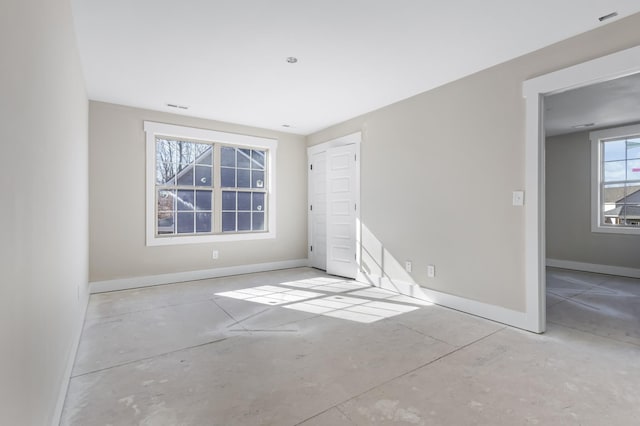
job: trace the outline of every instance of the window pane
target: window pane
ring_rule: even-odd
[[[250,170],[237,169],[237,187],[242,188],[249,188],[251,183],[250,180]]]
[[[636,159],[640,158],[640,138],[635,138],[633,139],[628,139],[627,142],[627,159]]]
[[[264,151],[252,150],[252,168],[255,169],[264,169],[265,161],[265,153]]]
[[[175,185],[175,177],[176,165],[173,163],[156,162],[156,183],[162,185]]]
[[[613,161],[604,163],[604,182],[611,182],[622,181],[626,180],[626,161]]]
[[[253,210],[256,211],[264,211],[264,203],[265,195],[266,194],[257,192],[252,194],[253,202]]]
[[[235,167],[235,148],[229,147],[221,147],[221,166],[230,167]]]
[[[173,163],[177,163],[176,150],[177,145],[175,141],[171,141],[164,139],[156,138],[156,162]]]
[[[172,211],[176,209],[175,204],[175,190],[159,190],[158,193],[157,204],[158,202],[158,211]]]
[[[246,231],[251,230],[251,213],[247,212],[239,212],[237,216],[238,216],[238,231]]]
[[[236,169],[230,168],[221,168],[221,186],[224,187],[236,187],[235,170]]]
[[[611,205],[605,205],[603,211],[603,217],[602,219],[604,224],[611,225],[617,225],[621,223],[622,213],[622,206],[615,206],[615,204]]]
[[[263,188],[264,186],[264,173],[263,171],[259,171],[253,170],[252,173],[252,188]]]
[[[615,140],[613,141],[609,141],[603,142],[604,157],[604,161],[625,160],[626,140]]]
[[[232,191],[223,191],[222,196],[222,210],[236,210],[236,192]]]
[[[212,191],[208,191],[198,190],[196,193],[196,210],[211,210],[212,204]]]
[[[238,149],[237,152],[237,167],[240,168],[250,168],[251,156],[251,150],[249,149]]]
[[[177,190],[177,210],[194,210],[194,190]]]
[[[253,220],[253,230],[256,231],[264,230],[264,213],[262,212],[254,212],[253,214],[252,212]]]
[[[196,164],[203,165],[209,165],[209,166],[213,165],[213,153],[212,146],[207,146],[207,148],[196,160]]]
[[[177,212],[177,233],[194,233],[194,213],[190,212]]]
[[[184,165],[189,164],[194,162],[195,158],[195,148],[196,144],[189,142],[178,141],[176,149],[177,149],[177,153],[178,163]]]
[[[201,164],[212,164],[210,163],[203,163],[204,158],[206,155],[204,154],[211,154],[212,146],[213,145],[208,144],[204,144],[194,143],[194,155],[196,163]],[[211,155],[208,156],[211,158]]]
[[[206,166],[195,166],[195,186],[212,186],[212,167]]]
[[[602,197],[602,201],[606,204],[611,204],[616,205],[614,204],[624,199],[625,195],[625,188],[624,184],[615,184],[611,185],[604,185]],[[611,208],[614,206],[610,206]]]
[[[197,212],[196,215],[196,232],[211,232],[212,228],[212,214],[208,212]]]
[[[626,188],[626,195],[625,202],[627,203],[640,204],[640,185],[638,184],[628,184]]]
[[[239,192],[237,193],[238,201],[238,210],[245,211],[250,211],[251,209],[251,193],[249,192]]]
[[[175,231],[174,226],[174,222],[175,212],[158,212],[157,219],[157,234],[173,234]]]
[[[179,186],[180,185],[193,186],[193,166],[188,166],[180,172],[178,173],[178,177],[177,181]]]
[[[627,163],[627,175],[626,179],[631,181],[635,181],[636,180],[640,181],[640,159],[635,159],[637,160],[628,160]]]
[[[636,227],[640,226],[640,205],[636,204],[630,205],[625,205],[622,212],[624,221],[623,224],[627,226],[636,226]]]
[[[222,215],[222,231],[225,232],[235,232],[236,230],[236,213],[234,212],[223,212]]]

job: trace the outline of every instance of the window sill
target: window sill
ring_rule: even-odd
[[[592,233],[612,234],[635,235],[640,235],[640,228],[623,227],[605,226],[597,225],[599,226],[592,226]]]
[[[249,233],[227,234],[205,235],[174,236],[166,237],[153,237],[147,238],[146,245],[149,246],[165,246],[191,244],[216,243],[221,242],[247,241],[258,240],[273,239],[277,238],[274,231],[268,231],[270,232]]]

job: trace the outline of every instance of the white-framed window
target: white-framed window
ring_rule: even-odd
[[[275,238],[275,172],[277,140],[252,136],[146,121],[143,126],[146,134],[146,240],[148,246]]]
[[[633,125],[591,132],[590,137],[592,149],[592,232],[602,232],[632,234],[640,234],[640,125]]]

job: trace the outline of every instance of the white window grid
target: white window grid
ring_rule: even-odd
[[[273,139],[180,126],[146,121],[144,127],[146,133],[147,159],[147,218],[146,235],[147,245],[163,245],[275,238],[276,194],[274,169],[276,161],[277,140]],[[158,235],[156,210],[159,185],[156,181],[156,141],[158,137],[168,139],[212,145],[213,151],[212,214],[213,224],[211,232],[189,233],[178,233],[163,235]],[[258,188],[234,187],[221,187],[220,151],[222,147],[230,147],[265,152],[263,187]],[[222,232],[222,194],[224,190],[247,192],[259,192],[264,194],[264,203],[261,213],[264,217],[264,228],[257,231],[252,230],[241,232]],[[176,182],[172,189],[201,190],[202,186],[192,185],[180,185]],[[170,187],[162,184],[161,188]]]

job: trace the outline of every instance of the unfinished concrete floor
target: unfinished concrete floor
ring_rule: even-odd
[[[61,425],[364,425],[383,424],[434,425],[636,425],[640,414],[640,283],[636,280],[558,270],[548,270],[548,332],[536,335],[462,313],[346,283],[310,268],[296,269],[93,295],[90,300],[85,326],[64,409]]]

